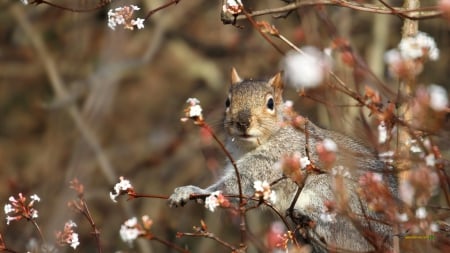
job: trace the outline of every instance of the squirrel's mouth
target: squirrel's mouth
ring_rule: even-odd
[[[246,134],[241,134],[237,137],[240,139],[244,141],[251,142],[257,142],[258,140],[258,136],[254,135],[250,135],[245,133]]]

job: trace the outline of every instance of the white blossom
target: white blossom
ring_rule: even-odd
[[[11,204],[5,204],[4,209],[5,214],[8,214],[15,211],[15,210],[12,206]]]
[[[21,0],[22,4],[27,5],[29,4],[29,1],[27,0]]]
[[[430,224],[430,230],[433,232],[438,232],[439,230],[439,225],[433,222]]]
[[[115,30],[116,26],[123,25],[125,29],[133,30],[135,26],[139,29],[145,28],[144,27],[144,19],[139,18],[135,19],[133,19],[134,11],[140,10],[139,6],[134,5],[130,5],[128,6],[118,7],[114,9],[115,10],[111,9],[108,11],[108,27],[109,27],[113,30]]]
[[[74,249],[75,249],[80,245],[78,233],[74,232],[72,228],[77,227],[77,224],[71,220],[70,220],[65,223],[63,234],[62,232],[61,237],[61,239],[64,241],[62,242],[67,244]]]
[[[416,59],[424,57],[425,52],[430,60],[437,60],[439,57],[439,50],[436,45],[435,40],[427,34],[423,32],[419,32],[414,36],[406,37],[401,40],[398,46],[400,53],[404,59]]]
[[[294,104],[295,103],[291,100],[286,100],[284,103],[284,107],[287,108],[292,108]]]
[[[331,171],[332,175],[335,176],[341,176],[345,178],[351,178],[351,175],[348,169],[345,167],[341,165],[335,167],[333,167]]]
[[[383,121],[381,121],[378,126],[378,143],[381,144],[382,144],[386,142],[388,138],[388,134],[385,122]]]
[[[186,100],[186,104],[187,103],[191,105],[196,105],[200,104],[200,100],[196,98],[189,98]]]
[[[336,213],[327,212],[323,212],[322,214],[321,212],[319,219],[320,217],[320,220],[326,223],[332,223],[336,222]]]
[[[372,179],[377,182],[383,182],[383,175],[380,173],[373,173],[372,175]]]
[[[385,51],[384,57],[384,61],[389,65],[397,64],[398,63],[402,61],[402,57],[399,50],[396,48],[392,49],[391,49],[386,52]]]
[[[423,207],[418,207],[420,208],[416,209],[416,213],[415,213],[417,218],[422,219],[426,218],[427,216],[427,212],[425,208]]]
[[[31,218],[36,219],[34,218],[38,218],[38,211],[36,209],[32,209],[30,210],[31,214]]]
[[[327,138],[325,138],[322,143],[323,143],[323,145],[326,151],[333,152],[337,152],[338,150],[337,144],[331,139]]]
[[[281,64],[284,71],[284,75],[286,83],[292,86],[297,89],[315,87],[321,84],[324,79],[325,74],[329,65],[326,56],[321,51],[314,47],[306,47],[302,49],[303,54],[295,51],[288,52],[284,58]]]
[[[141,18],[136,18],[138,19],[132,20],[132,25],[134,25],[139,29],[143,29],[144,27],[144,23],[143,23],[145,20]]]
[[[302,157],[300,159],[300,163],[301,169],[306,169],[307,166],[311,164],[311,162],[307,156]]]
[[[212,212],[214,212],[217,207],[220,206],[219,200],[218,197],[220,193],[221,195],[221,191],[216,191],[212,193],[207,197],[206,196],[205,203],[205,207],[208,209]]]
[[[69,242],[69,245],[74,249],[76,249],[79,244],[80,244],[79,239],[78,233],[73,232],[71,235]]]
[[[393,160],[395,153],[394,151],[390,150],[389,151],[383,152],[378,154],[378,158],[383,161],[390,163],[391,163],[395,160]]]
[[[411,205],[412,205],[414,198],[415,193],[415,189],[410,183],[408,180],[401,180],[399,184],[399,193],[400,199],[404,201],[406,204]]]
[[[133,227],[137,225],[137,219],[138,218],[135,217],[131,218],[124,222],[124,226],[125,225],[129,227]]]
[[[122,240],[123,241],[131,245],[133,241],[137,239],[142,233],[136,226],[137,226],[137,218],[133,217],[124,222],[121,226],[119,233]]]
[[[234,15],[241,13],[242,11],[243,4],[242,4],[241,0],[226,0],[222,7],[222,11],[225,13],[228,13]]]
[[[253,188],[254,186],[255,191],[262,192],[266,189],[264,188],[270,188],[270,186],[267,181],[263,181],[257,180],[254,183]]]
[[[430,106],[433,110],[438,111],[442,111],[447,109],[449,104],[447,92],[443,87],[435,84],[431,84],[428,88],[427,87],[430,98]]]
[[[434,167],[435,165],[435,158],[434,154],[431,153],[425,157],[425,161],[427,166]]]
[[[267,200],[271,202],[271,203],[275,203],[277,199],[276,193],[274,190],[273,192],[270,185],[267,181],[263,180],[265,181],[256,180],[253,186],[255,190],[255,197],[260,198],[262,197],[265,200]]]
[[[187,103],[189,104],[188,110],[186,114],[186,116],[191,118],[196,117],[202,117],[202,108],[200,105],[200,101],[196,98],[188,98],[186,102]]]
[[[40,202],[40,197],[36,194],[34,194],[30,196],[30,198],[32,201],[30,202],[31,206],[34,202]]]
[[[125,192],[129,190],[127,189],[133,189],[133,187],[130,182],[129,180],[124,179],[124,177],[123,176],[119,177],[119,179],[121,181],[114,186],[114,191],[112,192],[110,192],[110,197],[113,202],[117,202],[116,199],[122,192]]]
[[[15,217],[7,216],[6,215],[7,225],[9,225],[11,221],[19,220]]]
[[[277,197],[276,192],[272,190],[269,195],[268,200],[272,203],[276,203],[277,199]]]
[[[407,213],[400,213],[402,214],[397,214],[397,217],[398,221],[402,222],[406,222],[408,221],[408,217]]]

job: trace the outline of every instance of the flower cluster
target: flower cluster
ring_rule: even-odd
[[[311,88],[319,86],[323,81],[327,72],[330,67],[330,63],[327,56],[322,52],[318,49],[314,47],[306,47],[302,48],[302,52],[292,51],[287,53],[283,60],[281,64],[284,71],[284,75],[286,83],[297,89]]]
[[[307,119],[297,113],[294,108],[294,104],[291,100],[287,100],[284,104],[283,109],[283,123],[281,124],[289,124],[295,128],[299,129],[304,130],[305,125],[308,121]]]
[[[280,221],[276,221],[271,224],[269,230],[266,235],[267,246],[269,251],[267,252],[279,252],[276,250],[285,249],[286,251],[289,239],[287,236],[285,225],[281,222]]]
[[[17,221],[23,218],[30,220],[36,219],[38,216],[38,212],[33,206],[35,202],[40,202],[40,198],[35,194],[30,197],[31,201],[27,204],[26,201],[26,197],[20,192],[17,199],[12,196],[8,198],[10,203],[4,205],[4,211],[6,215],[7,225],[9,225],[11,221]]]
[[[379,212],[383,211],[385,213],[390,214],[392,218],[396,210],[386,210],[386,206],[395,208],[395,202],[387,186],[383,181],[383,175],[379,173],[371,172],[367,172],[359,178],[359,186],[358,190],[359,196],[365,200],[368,204],[369,208],[374,211]]]
[[[420,85],[416,90],[415,95],[412,99],[411,108],[411,112],[414,116],[412,120],[412,126],[427,130],[431,132],[439,130],[445,122],[447,113],[450,112],[448,96],[446,89],[441,86],[434,84],[426,86]]]
[[[222,12],[225,13],[229,14],[234,15],[240,14],[243,10],[243,5],[241,1],[242,0],[225,0],[223,5],[222,8]]]
[[[335,162],[336,158],[336,153],[338,150],[338,146],[332,139],[326,138],[320,142],[317,143],[316,146],[317,153],[319,157],[319,160],[324,163],[325,167],[331,167],[331,165]]]
[[[73,229],[75,227],[77,227],[76,223],[75,223],[71,220],[69,220],[69,221],[65,223],[63,231],[58,231],[56,234],[57,242],[61,245],[68,245],[74,249],[78,247],[80,243],[78,237],[78,233],[75,233]]]
[[[419,32],[414,36],[406,37],[401,40],[398,46],[398,48],[403,59],[411,59],[428,58],[431,60],[437,60],[439,57],[439,50],[436,45],[434,39],[427,34],[423,32]]]
[[[141,217],[142,225],[139,224],[137,218],[135,217],[129,219],[124,222],[121,226],[119,233],[122,240],[123,241],[129,244],[133,244],[131,243],[138,238],[138,237],[143,236],[148,234],[153,222],[147,215],[145,215]]]
[[[393,76],[405,78],[411,78],[416,76],[422,72],[423,68],[423,63],[427,60],[431,60],[436,61],[439,57],[439,50],[433,38],[423,32],[419,32],[414,36],[406,37],[401,40],[397,48],[387,51],[384,57],[386,62],[389,66],[389,71]]]
[[[181,118],[181,121],[184,122],[190,119],[194,120],[196,122],[201,122],[203,121],[202,108],[200,105],[200,101],[196,98],[188,98],[186,102],[188,105],[188,107],[184,110],[185,114],[185,117]]]
[[[225,207],[229,207],[230,205],[230,203],[228,199],[224,196],[223,195],[221,191],[216,191],[212,193],[205,199],[205,208],[209,209],[212,212],[214,212],[216,208],[220,206]]]
[[[266,181],[262,181],[259,180],[255,181],[253,186],[255,190],[254,196],[257,198],[267,201],[270,201],[272,204],[276,202],[277,199],[276,192],[272,190],[270,184]]]
[[[139,29],[145,28],[143,23],[145,20],[141,18],[139,18],[133,19],[133,12],[141,9],[137,6],[133,5],[128,5],[130,6],[118,7],[113,10],[111,8],[108,12],[108,26],[113,30],[115,30],[115,27],[119,25],[123,25],[125,29],[133,30],[135,26]]]
[[[134,193],[134,188],[131,184],[129,180],[127,180],[122,176],[120,177],[119,178],[120,182],[115,185],[113,190],[114,191],[110,192],[110,197],[113,202],[117,202],[116,198],[121,195],[123,194]]]
[[[336,205],[334,202],[330,201],[325,201],[324,204],[323,210],[319,217],[322,222],[329,223],[335,223],[336,221],[336,214],[337,216],[336,209]]]
[[[292,180],[299,185],[302,185],[305,178],[304,171],[311,166],[311,162],[307,156],[303,156],[299,153],[295,153],[291,155],[285,155],[280,161],[275,164],[275,169],[279,170],[286,176]]]
[[[416,205],[422,206],[427,204],[431,196],[437,194],[437,189],[439,185],[439,177],[436,171],[432,170],[428,167],[422,165],[417,168],[413,169],[401,174],[401,178],[399,186],[399,194],[401,199],[407,204],[411,206]]]

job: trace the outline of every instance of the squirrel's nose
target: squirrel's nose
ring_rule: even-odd
[[[240,112],[238,115],[236,123],[236,128],[243,133],[247,133],[246,132],[250,126],[250,117],[248,112]]]
[[[236,122],[236,126],[239,131],[243,133],[245,133],[249,127],[250,123],[247,121],[243,122],[240,121]]]

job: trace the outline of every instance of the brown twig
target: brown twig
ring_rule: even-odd
[[[154,234],[147,234],[143,237],[146,238],[149,240],[157,241],[158,242],[166,246],[171,249],[175,250],[179,252],[185,253],[189,253],[191,251],[186,250],[175,244],[171,242],[158,237],[153,235]]]
[[[102,1],[97,5],[94,7],[89,8],[85,9],[80,9],[69,7],[64,6],[60,5],[44,0],[35,0],[33,1],[32,1],[28,4],[33,4],[37,5],[44,4],[48,5],[52,7],[67,11],[74,12],[82,13],[83,12],[90,12],[102,9],[104,7],[110,3],[111,2],[106,1],[102,2]]]
[[[148,12],[146,16],[145,15],[145,20],[146,20],[155,13],[172,5],[174,5],[178,4],[181,0],[172,0],[168,2]]]
[[[266,33],[262,32],[255,20],[253,19],[252,15],[243,8],[242,9],[245,16],[249,21],[252,25],[270,45],[276,49],[280,54],[284,55],[283,49],[282,51],[269,37]]]
[[[229,249],[233,252],[238,252],[239,249],[227,242],[214,235],[213,233],[205,231],[201,231],[197,232],[193,232],[195,233],[189,232],[179,232],[177,233],[177,237],[187,236],[190,237],[202,237],[211,239],[215,241]]]
[[[35,220],[31,219],[29,219],[38,232],[39,235],[43,243],[44,246],[46,243],[45,237],[44,236],[39,226]]]
[[[195,123],[207,131],[213,138],[227,157],[232,165],[234,169],[236,176],[238,185],[239,197],[240,224],[241,236],[241,247],[244,247],[246,239],[246,227],[245,208],[246,202],[245,204],[242,187],[241,178],[236,162],[221,140],[220,140],[212,129],[204,120],[200,119]]]
[[[140,194],[133,192],[128,192],[129,199],[140,198],[146,198],[163,199],[167,199],[170,197],[166,195],[148,194]]]
[[[373,13],[380,14],[395,15],[399,16],[400,15],[404,18],[414,20],[433,18],[438,17],[443,14],[439,11],[438,11],[436,7],[420,8],[409,10],[399,7],[393,7],[389,8],[385,6],[381,6],[368,3],[358,3],[354,1],[334,0],[304,0],[300,1],[296,1],[287,5],[281,7],[254,11],[248,15],[254,17],[272,14],[276,14],[289,12],[296,9],[309,6],[319,6],[326,5],[339,6],[349,8],[354,10]],[[237,15],[236,20],[246,19],[249,17],[242,15]],[[405,14],[408,13],[409,15]]]

